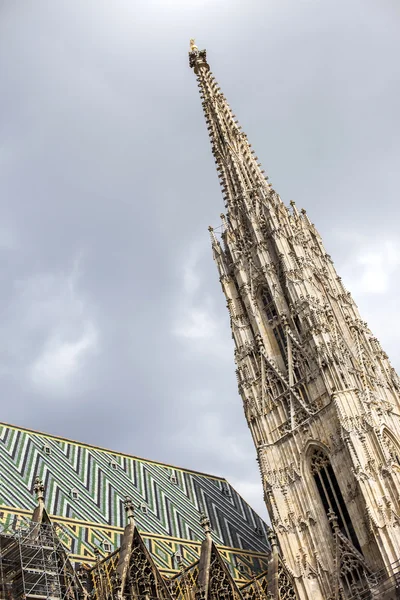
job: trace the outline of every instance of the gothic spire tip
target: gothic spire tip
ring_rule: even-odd
[[[199,50],[196,44],[194,38],[190,39],[189,59],[189,63],[190,67],[194,69],[195,74],[198,75],[201,68],[203,68],[209,72],[209,66],[207,62],[206,55],[206,50]]]

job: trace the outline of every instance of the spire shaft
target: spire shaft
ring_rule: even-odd
[[[243,132],[219,87],[210,69],[207,59],[205,50],[199,50],[191,39],[191,49],[189,53],[189,63],[196,74],[204,113],[221,186],[227,207],[234,210],[244,206],[249,209],[254,192],[264,198],[268,198],[270,187],[248,142],[246,134]]]

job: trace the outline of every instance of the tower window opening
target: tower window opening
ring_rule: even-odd
[[[269,320],[271,320],[279,316],[278,314],[274,300],[270,291],[268,288],[264,287],[261,293],[261,298],[266,318]]]
[[[300,335],[301,332],[301,324],[300,319],[297,314],[293,318],[293,322],[295,327]]]
[[[301,383],[297,385],[297,390],[301,397],[304,402],[309,403],[309,398],[307,390],[305,385],[303,384],[305,383]]]
[[[286,335],[283,329],[282,325],[279,324],[275,326],[273,330],[276,341],[277,341],[280,352],[283,358],[286,358]]]
[[[294,363],[293,370],[295,377],[296,381],[297,381],[301,380],[303,376],[299,367],[296,363],[295,365]]]
[[[359,543],[337,480],[334,472],[327,455],[322,450],[317,449],[312,456],[311,461],[311,470],[323,505],[327,516],[330,511],[334,512],[338,520],[338,523],[341,533],[347,537],[353,544],[357,550],[361,553],[361,548]]]

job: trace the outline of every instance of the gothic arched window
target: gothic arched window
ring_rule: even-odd
[[[299,335],[300,334],[301,334],[302,329],[301,326],[301,322],[299,317],[297,314],[293,314],[292,317],[293,323]]]
[[[266,318],[269,320],[271,320],[279,316],[278,314],[275,303],[270,290],[266,287],[264,287],[261,292],[261,299]]]
[[[298,392],[302,399],[304,403],[309,403],[309,397],[306,386],[304,383],[298,383],[296,387]]]
[[[341,533],[348,538],[359,552],[362,552],[342,494],[334,472],[328,457],[322,449],[316,449],[312,455],[311,460],[311,470],[323,505],[327,516],[332,511],[335,513]]]
[[[286,335],[284,330],[281,324],[278,324],[273,327],[273,330],[274,336],[278,345],[281,355],[284,359],[286,362]]]

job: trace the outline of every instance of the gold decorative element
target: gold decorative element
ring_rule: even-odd
[[[198,48],[196,44],[195,45],[195,41],[192,37],[192,39],[190,39],[190,52],[194,52],[198,51]]]

